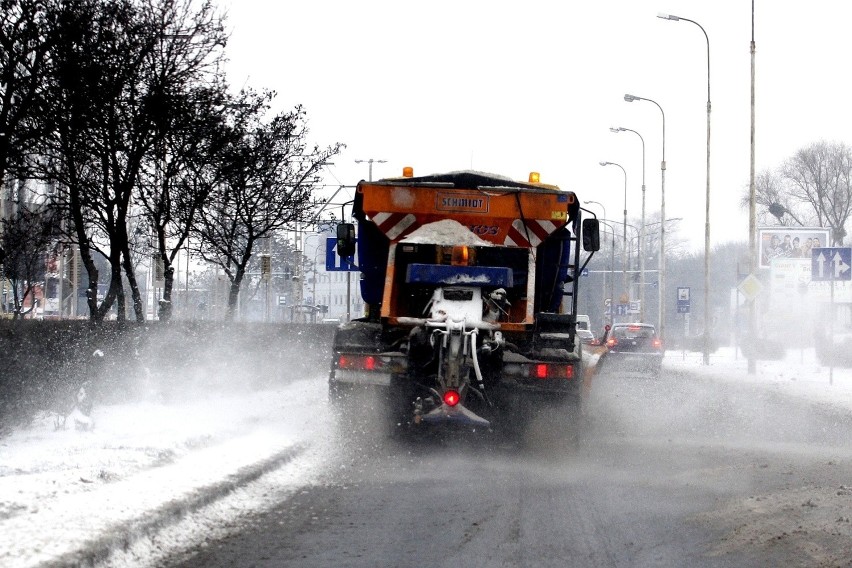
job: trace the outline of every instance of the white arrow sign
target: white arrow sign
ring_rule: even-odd
[[[836,252],[832,259],[834,267],[834,279],[840,279],[840,275],[850,269],[850,266],[844,263],[839,252]],[[820,270],[822,270],[822,264],[820,264]]]
[[[817,258],[818,268],[818,275],[821,279],[824,275],[824,264],[826,260],[825,256],[821,251]]]

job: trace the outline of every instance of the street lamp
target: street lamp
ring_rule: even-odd
[[[749,276],[754,275],[757,267],[756,216],[755,156],[755,55],[756,49],[754,27],[754,0],[751,2],[751,32],[750,53],[751,57],[750,106],[750,161],[749,184]],[[748,321],[749,337],[753,339],[756,335],[756,313],[755,300],[752,296],[748,301]],[[756,374],[756,361],[753,355],[754,350],[750,350],[747,365],[748,374]]]
[[[611,241],[610,275],[610,291],[609,295],[610,299],[610,322],[613,323],[614,301],[613,297],[614,293],[614,261],[615,239],[615,234],[611,227],[608,223],[604,223],[610,227]],[[603,210],[605,219],[607,218],[606,207],[600,202],[592,200],[586,200],[585,204],[598,204]],[[604,277],[604,293],[606,293],[606,280]]]
[[[642,184],[641,189],[642,193],[641,216],[640,230],[638,238],[637,248],[641,251],[644,237],[645,227],[646,194],[645,173],[645,146],[644,139],[640,133],[632,129],[621,127],[613,127],[609,130],[614,133],[625,131],[633,132],[639,137],[642,145]],[[640,255],[639,261],[640,281],[640,322],[644,322],[645,304],[645,278],[644,255]]]
[[[710,153],[711,123],[710,70],[710,49],[709,38],[704,28],[695,21],[690,19],[668,14],[659,14],[658,18],[674,21],[687,21],[697,26],[705,36],[707,48],[707,95],[706,112],[707,116],[706,137],[706,189],[705,212],[705,246],[704,269],[704,314],[703,363],[709,366],[709,330],[710,326],[709,287],[710,283],[709,274],[710,239]]]
[[[665,223],[661,223],[660,236],[660,251],[658,263],[659,267],[658,306],[658,334],[661,339],[665,340],[664,332],[665,326]],[[665,220],[665,173],[666,169],[665,150],[665,115],[661,106],[655,101],[650,99],[628,94],[624,94],[624,99],[627,103],[639,100],[650,102],[657,106],[661,113],[662,117],[662,149],[661,172],[661,207],[660,218]]]
[[[627,238],[626,234],[627,220],[627,177],[626,170],[620,164],[611,162],[600,162],[600,166],[608,166],[610,165],[619,167],[622,171],[624,176],[624,198],[623,221],[623,280],[623,294],[628,292],[627,277]]]
[[[372,173],[373,163],[386,163],[386,160],[370,158],[366,160],[355,159],[355,163],[368,163],[369,167],[368,172],[368,181],[373,181]]]

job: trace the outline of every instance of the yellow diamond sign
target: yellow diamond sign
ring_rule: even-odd
[[[752,274],[750,274],[742,280],[737,287],[740,292],[750,301],[754,300],[760,293],[762,291],[763,287],[759,279]]]

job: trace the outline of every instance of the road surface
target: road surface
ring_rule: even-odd
[[[363,567],[416,566],[442,567],[475,566],[852,566],[852,417],[833,408],[765,389],[666,371],[658,379],[638,375],[598,376],[586,407],[587,427],[579,449],[549,448],[535,443],[522,451],[511,445],[457,437],[401,444],[370,433],[329,437],[329,451],[317,480],[233,530],[228,537],[204,543],[171,558],[171,566],[192,567],[259,566]]]

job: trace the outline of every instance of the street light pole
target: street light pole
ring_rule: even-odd
[[[665,223],[663,222],[660,229],[660,251],[658,263],[659,265],[659,283],[658,290],[659,294],[658,309],[658,335],[665,342],[665,278],[666,274],[665,253]],[[660,217],[662,220],[666,219],[665,214],[665,173],[666,169],[665,150],[665,115],[663,109],[656,101],[649,99],[629,94],[625,94],[623,99],[627,102],[632,102],[638,100],[643,100],[652,103],[657,106],[661,113],[662,117],[662,149],[661,172],[661,212]]]
[[[645,172],[645,146],[644,139],[640,133],[632,129],[621,127],[614,127],[609,130],[615,133],[625,131],[634,132],[640,139],[642,147],[642,183],[641,190],[642,194],[640,232],[638,238],[637,248],[639,252],[640,289],[639,293],[640,311],[640,322],[645,322],[645,278],[644,255],[643,244],[645,228],[646,195]]]
[[[624,198],[623,221],[623,275],[622,280],[623,290],[622,294],[628,294],[628,301],[629,299],[629,292],[627,282],[627,177],[626,170],[620,164],[611,162],[600,162],[601,167],[610,165],[619,167],[622,171],[624,176]]]
[[[610,284],[609,295],[610,299],[609,310],[609,318],[610,324],[615,323],[615,311],[614,288],[615,277],[614,276],[614,263],[615,241],[615,234],[613,226],[609,223],[599,219],[600,224],[605,226],[609,230],[611,237],[611,244],[610,267],[609,271],[610,277]]]
[[[370,158],[366,160],[355,159],[355,163],[368,163],[369,168],[368,169],[368,181],[373,181],[373,174],[372,176],[373,169],[373,163],[386,163],[386,160]]]
[[[755,173],[755,57],[756,47],[754,33],[754,0],[752,0],[751,13],[751,28],[752,36],[750,45],[751,61],[751,76],[750,99],[751,116],[750,121],[750,172],[749,195],[749,274],[753,276],[757,268],[756,223],[756,196]],[[749,341],[754,341],[756,336],[756,314],[755,299],[751,298],[748,302],[748,315]],[[752,375],[756,373],[756,361],[753,353],[755,349],[750,349],[747,364],[747,372]]]
[[[695,24],[705,36],[707,48],[707,94],[706,113],[707,117],[706,134],[706,189],[705,212],[705,245],[704,268],[704,325],[703,348],[703,365],[709,365],[709,339],[710,321],[709,288],[710,283],[709,274],[710,240],[710,156],[711,148],[710,144],[711,134],[710,59],[710,49],[709,38],[704,28],[696,21],[674,15],[660,14],[659,18],[675,21],[683,20]]]
[[[614,277],[613,273],[614,261],[615,239],[615,234],[610,225],[611,243],[610,274],[610,291],[609,295],[610,299],[610,323],[613,323],[614,301],[613,302],[614,288]],[[592,200],[586,200],[585,204],[598,204],[603,210],[605,219],[607,218],[606,207],[600,202]],[[606,280],[604,277],[604,292],[606,295]]]

